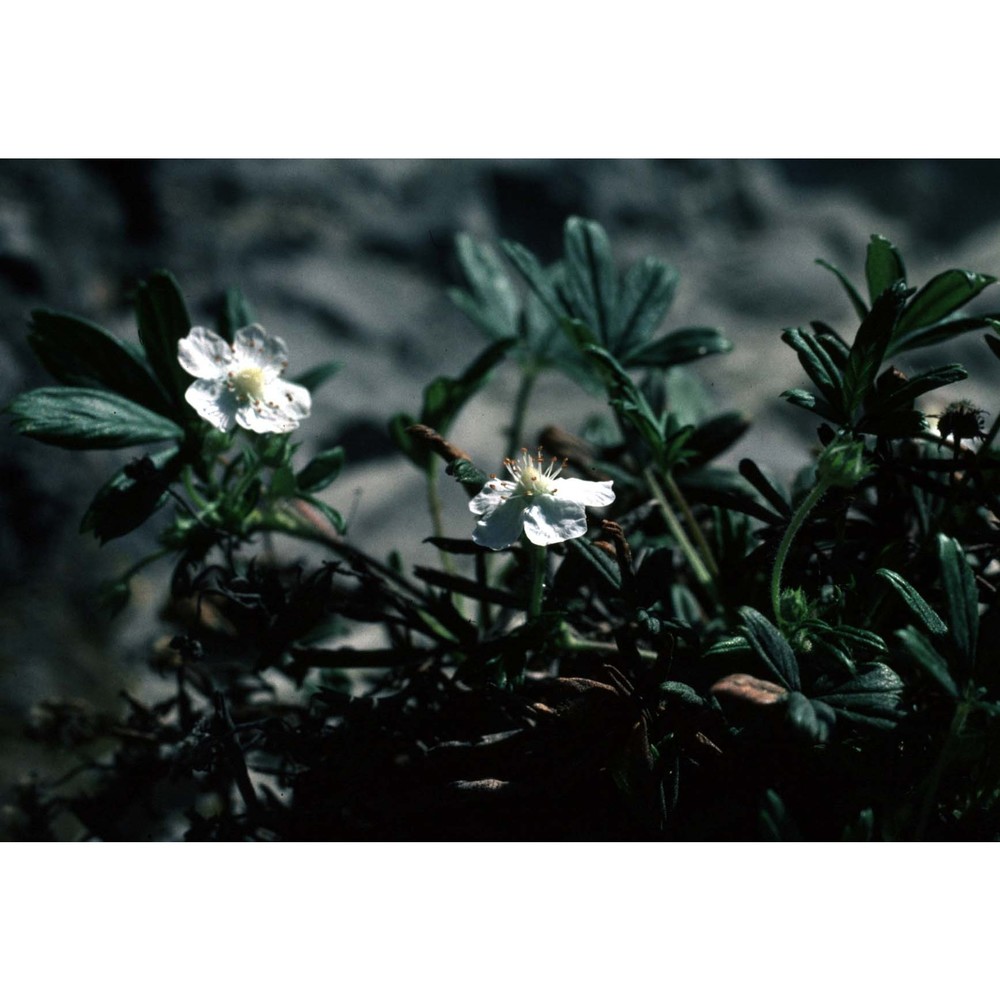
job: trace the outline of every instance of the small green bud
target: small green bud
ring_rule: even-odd
[[[782,591],[780,599],[781,620],[795,626],[810,616],[812,612],[812,608],[803,589],[799,588],[787,588]]]
[[[871,472],[873,467],[865,457],[864,444],[860,441],[841,438],[832,442],[819,457],[818,466],[818,475],[820,479],[826,481],[828,485],[843,488],[851,488]]]

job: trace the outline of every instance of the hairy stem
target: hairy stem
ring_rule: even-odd
[[[781,579],[785,562],[793,541],[809,514],[828,489],[829,481],[825,478],[820,478],[795,512],[780,543],[772,572],[771,583],[771,596],[773,613],[776,623],[781,627],[782,621],[780,604],[781,588]]]
[[[671,533],[681,548],[691,568],[699,582],[707,588],[711,589],[714,584],[714,577],[705,564],[700,554],[689,538],[673,511],[667,498],[651,470],[647,470],[645,476],[648,485],[654,497],[658,503]]]
[[[547,561],[547,549],[543,546],[539,546],[527,541],[527,546],[531,567],[531,587],[528,606],[528,620],[538,619],[542,611]]]

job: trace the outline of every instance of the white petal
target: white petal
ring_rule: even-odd
[[[595,482],[572,478],[564,479],[560,478],[556,483],[557,489],[556,498],[591,507],[603,507],[612,503],[615,499],[615,495],[612,489],[613,481]]]
[[[289,420],[294,421],[295,425],[308,416],[311,409],[311,396],[307,388],[276,378],[265,384],[264,395],[264,402],[266,407],[276,411]]]
[[[268,335],[260,325],[254,324],[236,332],[233,339],[233,354],[237,365],[241,367],[247,366],[258,367],[267,375],[280,375],[287,365],[288,359],[287,347],[280,337]]]
[[[493,479],[488,482],[477,495],[469,501],[469,508],[472,513],[479,515],[486,515],[503,502],[513,489],[514,484],[508,481]]]
[[[182,368],[190,374],[202,379],[212,379],[224,376],[233,359],[232,350],[223,338],[210,330],[202,327],[194,327],[189,334],[178,341],[178,361]]]
[[[547,495],[534,496],[524,513],[524,530],[528,540],[537,545],[550,545],[586,534],[587,526],[584,506],[563,500],[557,496]]]
[[[472,538],[477,544],[495,550],[504,549],[514,544],[521,535],[525,503],[525,498],[512,498],[498,505],[488,514],[477,522]]]
[[[299,421],[280,411],[259,403],[256,406],[249,402],[240,406],[236,413],[236,422],[245,429],[259,434],[268,433],[287,433],[299,427]]]
[[[235,425],[238,405],[233,393],[229,392],[224,381],[209,379],[198,379],[189,386],[185,394],[186,400],[202,418],[220,430],[226,432],[232,430]]]

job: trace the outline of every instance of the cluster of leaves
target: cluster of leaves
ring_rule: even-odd
[[[604,397],[609,407],[576,435],[551,427],[542,443],[586,476],[615,480],[616,503],[598,532],[546,549],[544,601],[531,610],[538,556],[523,543],[498,554],[474,546],[466,526],[434,524],[440,567],[377,559],[342,536],[343,522],[315,493],[333,483],[344,457],[337,449],[292,472],[295,445],[270,435],[238,449],[198,423],[183,406],[184,378],[173,359],[189,320],[172,280],[156,275],[138,296],[141,353],[85,322],[40,311],[33,318],[32,345],[63,388],[29,392],[10,405],[18,431],[64,447],[120,447],[165,440],[170,448],[133,460],[97,497],[83,523],[104,541],[137,526],[175,499],[161,542],[177,563],[166,613],[177,629],[153,666],[176,683],[175,694],[151,706],[130,698],[123,720],[51,702],[36,720],[36,735],[91,755],[72,783],[31,783],[17,793],[20,836],[48,837],[71,815],[85,836],[116,839],[144,832],[197,839],[423,838],[995,838],[1000,832],[1000,676],[989,653],[1000,637],[996,424],[987,430],[976,405],[958,401],[935,416],[921,408],[922,397],[967,377],[954,363],[909,375],[887,363],[908,351],[985,329],[987,348],[1000,358],[997,317],[965,309],[994,278],[952,269],[911,290],[899,250],[875,235],[865,257],[867,300],[830,264],[859,316],[850,338],[822,322],[784,332],[813,387],[785,392],[797,418],[817,421],[818,451],[788,491],[748,458],[733,468],[715,462],[748,427],[740,413],[717,413],[687,365],[732,346],[716,329],[661,330],[675,291],[677,271],[650,257],[620,273],[603,229],[591,220],[568,220],[563,258],[548,267],[517,243],[494,249],[463,234],[456,243],[465,285],[450,294],[490,343],[458,377],[438,377],[426,389],[418,417],[398,413],[389,424],[402,452],[427,476],[433,516],[442,461],[454,486],[475,494],[486,476],[448,435],[459,412],[505,361],[515,362],[522,381],[509,439],[516,445],[538,372],[553,368]],[[310,538],[327,554],[317,567],[284,564],[256,543],[271,532]],[[246,320],[246,303],[232,295],[220,328],[229,334]],[[358,624],[376,625],[381,641],[359,645]]]

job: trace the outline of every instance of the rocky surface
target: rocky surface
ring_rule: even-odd
[[[329,501],[351,515],[351,536],[378,554],[397,548],[406,560],[429,561],[420,541],[428,532],[421,480],[393,452],[384,424],[393,411],[418,409],[423,386],[432,376],[460,371],[483,346],[481,337],[445,294],[457,279],[452,238],[463,229],[482,239],[516,238],[547,260],[559,254],[562,223],[572,213],[602,222],[622,263],[652,253],[679,267],[681,282],[669,325],[720,325],[735,343],[733,354],[700,363],[698,371],[726,407],[746,410],[755,423],[733,460],[747,453],[786,476],[801,464],[811,441],[789,429],[779,392],[805,383],[794,356],[779,340],[781,328],[821,318],[850,332],[851,313],[832,276],[812,262],[819,256],[838,263],[860,281],[868,236],[880,231],[902,248],[912,280],[922,281],[945,267],[962,266],[991,273],[1000,271],[1000,190],[995,163],[799,161],[178,161],[12,161],[0,164],[0,400],[48,381],[25,345],[27,311],[40,305],[85,315],[128,339],[135,337],[129,298],[136,281],[157,267],[172,270],[185,291],[193,317],[207,323],[223,289],[240,286],[268,329],[285,337],[293,354],[292,372],[329,358],[344,362],[343,372],[317,395],[314,415],[304,427],[308,450],[343,442],[349,469],[328,491]],[[112,698],[123,683],[122,664],[140,662],[148,639],[156,578],[138,593],[136,612],[111,625],[93,610],[94,584],[125,565],[143,540],[119,540],[102,549],[75,529],[93,491],[118,466],[113,455],[62,452],[2,432],[0,440],[0,737],[6,736],[1,782],[38,763],[33,750],[18,739],[25,707],[47,695]],[[514,372],[500,371],[488,394],[467,408],[451,436],[485,466],[498,464],[515,389]],[[528,429],[559,422],[572,430],[582,416],[604,407],[567,381],[551,377],[536,392]],[[994,412],[999,406],[988,387],[992,360],[977,338],[946,357],[964,362],[974,377],[961,391]],[[470,518],[459,494],[445,489],[446,515],[462,525]],[[1000,301],[992,288],[979,300],[996,310]]]

